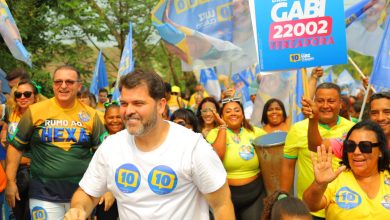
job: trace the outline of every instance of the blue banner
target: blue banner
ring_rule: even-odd
[[[301,70],[297,70],[297,73],[295,83],[295,91],[292,109],[292,123],[295,123],[304,119],[304,116],[302,112],[301,111],[302,106],[300,100],[301,102],[301,99],[304,95],[304,85],[303,74]]]
[[[200,82],[203,86],[209,95],[210,95],[216,98],[216,100],[220,100],[221,94],[221,89],[216,72],[215,72],[214,68],[208,68],[206,69],[201,69],[200,72]]]
[[[108,80],[106,68],[102,54],[102,50],[100,50],[96,63],[95,68],[90,87],[90,92],[96,96],[98,96],[98,93],[99,89],[106,87],[108,87]]]
[[[31,68],[31,65],[32,67],[31,56],[25,48],[22,42],[19,31],[14,20],[12,15],[5,0],[0,0],[0,33],[2,36],[7,46],[12,54],[15,58],[24,62],[30,66]]]
[[[370,79],[371,84],[379,91],[386,90],[390,90],[390,32],[389,28],[390,24],[390,17],[387,17],[387,23],[386,21],[385,31],[378,54],[375,60],[373,71],[371,76]]]
[[[255,1],[256,28],[257,28],[259,60],[261,70],[266,71],[271,70],[294,69],[317,66],[339,64],[347,63],[347,56],[343,1],[294,0],[279,0],[277,1]]]
[[[360,16],[356,17],[355,21],[350,24],[346,30],[347,36],[347,45],[349,50],[353,50],[361,54],[374,57],[377,55],[380,47],[381,40],[383,37],[386,18],[388,17],[390,6],[390,0],[372,0],[364,5],[365,2],[360,2],[356,3],[354,2],[358,0],[353,1],[349,0],[355,3],[347,11],[352,11],[356,14],[361,14]]]
[[[153,23],[160,35],[168,51],[177,56],[183,61],[182,66],[185,71],[195,70],[222,65],[231,62],[233,63],[232,68],[234,72],[240,71],[252,65],[256,62],[256,50],[250,14],[250,9],[248,0],[203,0],[199,1],[185,0],[160,0],[152,12],[152,19]]]
[[[119,68],[118,72],[119,76],[122,76],[129,73],[133,71],[134,67],[134,63],[132,51],[132,43],[133,45],[132,38],[132,25],[130,21],[129,26],[129,32],[127,37],[125,41],[125,43],[122,54],[119,66]]]
[[[120,94],[118,86],[119,86],[119,81],[121,76],[131,73],[134,69],[135,61],[133,58],[132,47],[132,24],[133,23],[129,22],[129,32],[127,37],[125,43],[122,54],[121,59],[119,64],[119,68],[115,86],[113,94],[112,100],[119,100]]]
[[[196,1],[180,0],[175,1],[169,1],[169,8],[172,9],[168,11],[168,16],[170,20],[175,21],[176,24],[184,26],[199,31],[199,32],[208,34],[208,35],[219,39],[228,41],[232,41],[232,32],[233,28],[232,15],[232,0]]]

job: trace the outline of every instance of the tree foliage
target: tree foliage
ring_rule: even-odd
[[[148,70],[156,69],[162,76],[177,84],[182,78],[179,59],[166,53],[159,43],[159,37],[156,33],[152,24],[150,14],[152,9],[157,2],[153,0],[56,0],[49,1],[37,0],[25,0],[23,1],[7,1],[19,29],[23,42],[27,50],[32,54],[33,68],[28,70],[34,78],[41,77],[43,73],[47,74],[54,69],[52,65],[70,64],[79,69],[87,86],[94,67],[97,54],[95,49],[102,47],[118,47],[122,52],[129,29],[129,22],[133,23],[133,52],[136,62],[136,67]],[[7,72],[18,66],[28,67],[23,63],[14,59],[1,38],[0,43],[0,67]],[[105,55],[106,64],[117,71],[119,57],[110,57]],[[44,87],[51,88],[49,82],[42,82]]]

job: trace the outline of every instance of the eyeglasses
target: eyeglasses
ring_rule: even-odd
[[[117,101],[113,101],[111,102],[106,102],[103,104],[106,109],[110,107],[111,106],[119,106],[119,102]]]
[[[63,85],[64,81],[67,87],[68,86],[72,86],[77,82],[81,82],[78,80],[64,80],[66,81],[62,80],[54,80],[54,85],[58,87]]]
[[[32,96],[33,92],[30,91],[20,92],[15,91],[14,94],[15,98],[19,99],[20,97],[21,99],[22,95],[26,98],[30,98]]]
[[[221,101],[222,104],[225,104],[231,102],[241,102],[241,98],[239,97],[228,97],[230,98],[226,98]]]
[[[204,108],[206,109],[202,109],[200,110],[201,114],[206,114],[208,112],[212,112],[216,110],[215,108]]]
[[[379,147],[380,144],[378,143],[373,143],[369,141],[362,141],[357,144],[354,141],[350,140],[345,140],[343,146],[345,150],[344,151],[349,153],[353,153],[355,150],[357,146],[358,146],[361,153],[372,153],[372,148],[375,147]]]

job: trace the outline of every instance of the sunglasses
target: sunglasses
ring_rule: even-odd
[[[239,97],[228,97],[230,98],[226,98],[221,101],[222,104],[225,104],[231,102],[241,102],[241,98]]]
[[[66,81],[62,80],[54,80],[54,85],[58,87],[63,85],[64,81],[67,87],[68,86],[72,86],[77,82],[81,82],[78,80],[64,80]]]
[[[20,97],[21,99],[22,95],[26,98],[30,98],[32,96],[33,92],[30,91],[20,92],[15,91],[14,94],[15,98],[19,99]]]
[[[363,153],[372,153],[372,148],[375,147],[379,147],[380,144],[378,143],[373,143],[369,141],[362,141],[357,144],[354,141],[350,140],[345,140],[343,146],[345,150],[344,151],[348,153],[352,153],[355,151],[356,147],[359,147],[360,152]]]
[[[110,107],[111,106],[119,106],[119,102],[117,101],[113,101],[111,102],[106,102],[103,104],[106,109]]]

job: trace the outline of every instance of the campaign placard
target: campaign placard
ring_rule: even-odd
[[[342,64],[347,62],[347,53],[343,1],[311,0],[255,0],[256,25],[258,42],[259,62],[262,71],[290,69],[327,65]]]

